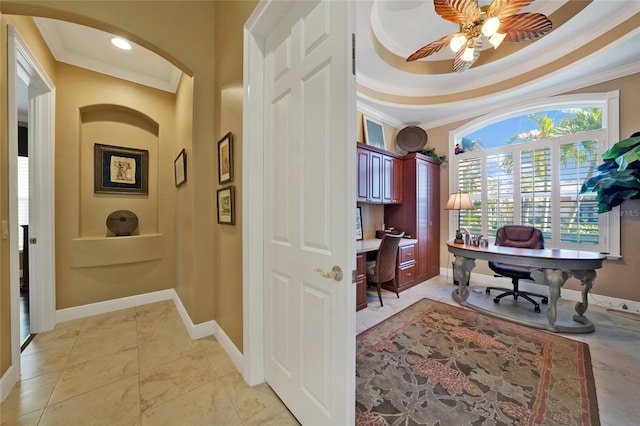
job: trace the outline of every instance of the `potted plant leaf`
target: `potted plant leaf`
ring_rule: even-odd
[[[636,132],[628,139],[621,140],[608,149],[603,155],[604,163],[596,168],[600,173],[584,182],[581,189],[581,193],[590,192],[596,192],[596,199],[598,203],[598,213],[604,213],[619,205],[624,201],[630,199],[640,199],[640,132]]]

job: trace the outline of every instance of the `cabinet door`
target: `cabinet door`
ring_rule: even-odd
[[[369,184],[369,151],[359,148],[357,150],[357,202],[368,202],[369,194],[368,186]]]
[[[357,254],[356,259],[356,311],[359,311],[367,306],[366,293],[366,258],[365,254]]]
[[[403,202],[403,164],[402,160],[393,157],[391,164],[392,165],[391,172],[392,176],[391,183],[391,197],[392,203],[399,204]]]
[[[371,151],[369,154],[369,203],[382,203],[382,186],[383,164],[383,154]]]
[[[427,276],[430,278],[439,275],[440,250],[439,245],[440,214],[439,210],[440,188],[440,170],[438,166],[429,162],[428,167],[427,193],[428,193],[426,208],[428,220],[427,225],[429,231],[429,235],[427,253]]]

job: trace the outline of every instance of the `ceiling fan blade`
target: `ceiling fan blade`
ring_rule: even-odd
[[[486,16],[491,17],[505,18],[515,14],[521,9],[527,6],[536,0],[494,0],[486,11]]]
[[[477,4],[477,0],[434,0],[435,11],[443,18],[455,23],[460,24],[466,22],[472,22],[477,21],[480,17],[481,11]]]
[[[552,30],[552,23],[545,15],[538,13],[523,13],[505,18],[501,24],[499,32],[506,34],[504,42],[519,42],[538,38],[543,36]]]
[[[438,40],[430,43],[419,49],[407,58],[406,62],[414,61],[428,56],[442,49],[443,47],[448,46],[452,37],[458,33],[454,33],[445,36]]]
[[[464,53],[464,49],[461,49],[456,55],[454,61],[454,70],[459,73],[461,73],[469,69],[475,62],[479,58],[481,49],[483,45],[482,39],[479,36],[474,43],[474,58],[470,61],[465,61],[461,59],[462,54]]]

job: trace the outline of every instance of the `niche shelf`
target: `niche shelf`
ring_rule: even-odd
[[[161,259],[163,255],[164,237],[162,234],[143,234],[139,235],[116,237],[86,237],[73,239],[71,247],[71,266],[75,268],[93,267],[143,262]]]

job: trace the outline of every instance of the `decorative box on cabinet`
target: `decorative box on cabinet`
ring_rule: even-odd
[[[418,240],[415,250],[414,280],[403,288],[407,288],[439,274],[439,242],[440,222],[439,199],[440,171],[439,162],[429,157],[414,152],[403,157],[403,203],[398,205],[386,205],[384,216],[386,225],[402,231]]]
[[[377,148],[358,143],[357,150],[357,202],[375,204],[396,204],[402,202],[402,181],[403,177],[402,168],[402,162],[399,155]]]
[[[366,253],[358,254],[357,253],[356,260],[356,311],[360,310],[367,307],[366,292]]]

